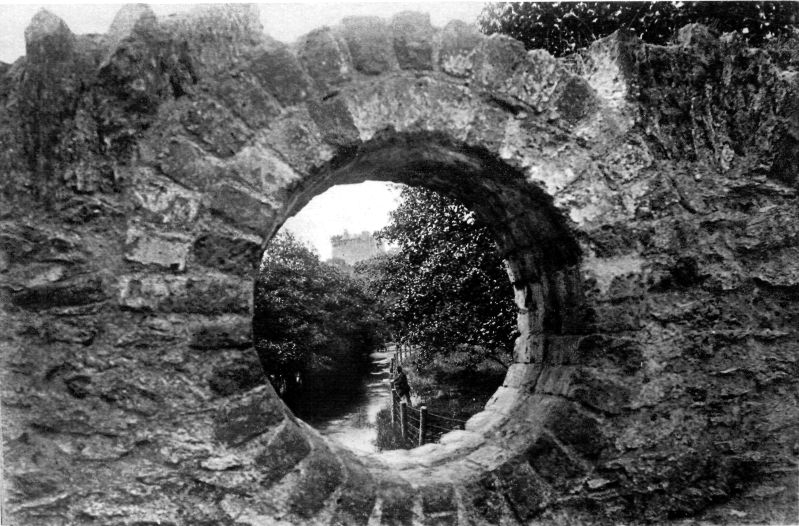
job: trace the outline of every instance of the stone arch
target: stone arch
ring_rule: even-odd
[[[695,513],[720,500],[734,498],[749,473],[791,484],[764,466],[790,462],[791,432],[791,407],[783,403],[799,373],[781,348],[795,343],[795,162],[789,131],[795,124],[796,81],[782,57],[752,51],[733,37],[720,41],[701,27],[688,27],[674,46],[647,46],[618,34],[596,43],[583,55],[562,61],[501,36],[485,37],[461,22],[434,29],[425,15],[404,12],[393,19],[351,18],[285,46],[263,35],[254,8],[214,6],[162,22],[144,6],[124,7],[106,36],[77,36],[46,11],[37,14],[26,33],[28,55],[13,65],[0,65],[2,200],[3,344],[3,411],[14,518],[34,524],[43,513],[63,522],[267,523],[278,518],[297,523],[350,524],[376,522],[523,523],[563,509],[579,517],[662,519]],[[486,411],[444,442],[385,460],[391,467],[365,463],[326,441],[287,411],[269,386],[228,391],[215,372],[247,357],[253,267],[266,241],[290,214],[330,183],[393,176],[435,185],[442,169],[452,178],[444,186],[496,221],[496,236],[509,259],[523,326],[515,365]],[[750,100],[752,83],[736,74],[741,56],[759,67],[758,112],[717,104],[707,85],[731,100]],[[769,329],[751,312],[769,312]],[[744,363],[741,378],[729,362]]]

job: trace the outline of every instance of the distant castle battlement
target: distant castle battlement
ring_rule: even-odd
[[[332,260],[343,260],[346,264],[351,265],[378,255],[385,252],[383,244],[376,239],[372,233],[365,231],[358,234],[350,234],[346,231],[341,235],[331,236],[332,254]]]

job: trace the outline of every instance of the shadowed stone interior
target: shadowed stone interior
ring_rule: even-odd
[[[460,21],[435,29],[426,15],[403,12],[389,21],[358,17],[311,32],[289,47],[264,35],[253,6],[209,6],[161,21],[145,6],[124,6],[107,35],[76,36],[55,16],[42,10],[26,30],[26,57],[0,67],[0,268],[3,446],[8,518],[16,524],[441,524],[522,524],[537,520],[655,521],[695,516],[710,522],[790,520],[796,507],[799,256],[795,138],[799,126],[796,40],[770,48],[752,49],[735,34],[718,37],[702,26],[686,26],[670,46],[649,46],[620,33],[599,41],[579,55],[559,60],[504,36],[486,37]],[[514,286],[521,333],[505,383],[464,431],[448,433],[439,444],[363,459],[329,442],[289,412],[269,385],[263,385],[250,334],[254,267],[269,237],[312,197],[332,185],[368,179],[423,185],[456,196],[491,224]]]

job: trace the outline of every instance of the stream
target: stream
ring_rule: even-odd
[[[375,442],[377,433],[375,424],[377,413],[386,406],[390,395],[387,381],[390,376],[389,368],[393,350],[389,351],[376,351],[371,353],[369,373],[362,377],[349,379],[353,382],[353,392],[358,393],[343,400],[329,400],[330,411],[325,411],[325,416],[305,417],[306,422],[312,425],[322,434],[336,440],[341,444],[357,453],[377,453]]]

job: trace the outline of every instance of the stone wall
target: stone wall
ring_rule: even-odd
[[[510,524],[534,521],[655,521],[695,516],[713,522],[790,522],[796,513],[796,496],[799,251],[796,142],[799,138],[796,42],[771,49],[750,49],[735,35],[716,36],[700,26],[686,27],[673,46],[649,46],[619,34],[598,42],[582,56],[560,61],[502,36],[485,37],[460,21],[435,29],[424,14],[402,13],[391,20],[352,17],[285,46],[262,34],[254,8],[213,6],[161,21],[145,6],[124,7],[106,35],[78,37],[47,11],[37,14],[26,32],[27,56],[0,69],[0,267],[3,445],[7,519],[11,524],[367,524]],[[515,291],[521,333],[507,378],[485,410],[439,443],[371,458],[354,458],[295,418],[262,380],[250,338],[252,277],[264,245],[286,219],[329,186],[369,179],[426,186],[459,199],[492,225]]]

